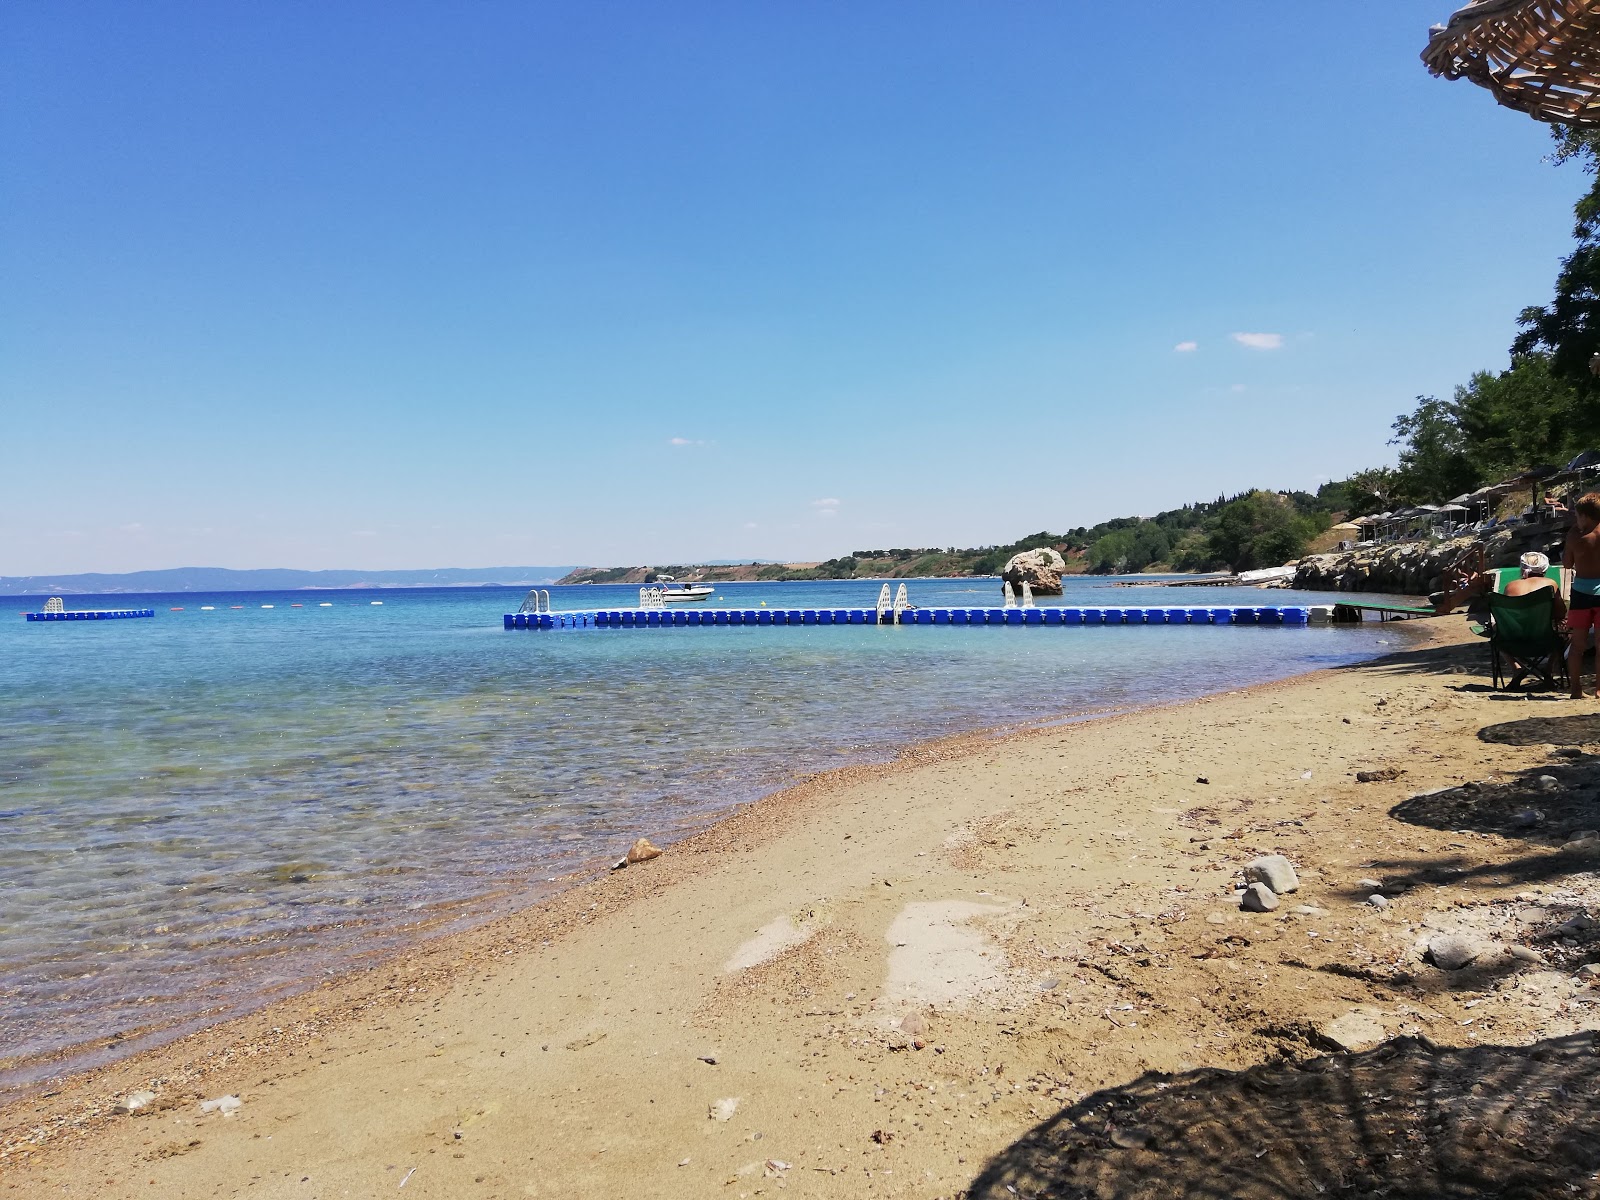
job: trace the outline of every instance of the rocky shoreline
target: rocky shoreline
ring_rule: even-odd
[[[1441,541],[1430,540],[1401,542],[1304,557],[1298,564],[1293,584],[1298,589],[1350,592],[1385,592],[1421,595],[1442,589],[1447,574],[1465,563],[1481,546],[1487,567],[1515,566],[1522,554],[1532,549],[1549,553],[1556,560],[1565,526],[1553,520],[1503,528],[1483,538],[1470,536]]]

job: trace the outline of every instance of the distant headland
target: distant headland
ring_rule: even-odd
[[[511,566],[503,567],[363,571],[355,570],[234,569],[211,567],[190,567],[122,573],[95,573],[25,576],[0,576],[0,595],[213,592],[286,590],[550,585],[573,568],[566,566]]]

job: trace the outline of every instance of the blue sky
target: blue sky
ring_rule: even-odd
[[[1502,368],[1518,310],[1548,298],[1584,175],[1547,164],[1548,133],[1471,85],[1431,79],[1417,55],[1454,0],[1149,5],[910,3],[61,4],[16,0],[0,13],[0,575],[204,565],[368,568],[825,557],[863,547],[987,544],[1257,486],[1305,487],[1389,460],[1388,424],[1421,393],[1445,394],[1477,368]]]

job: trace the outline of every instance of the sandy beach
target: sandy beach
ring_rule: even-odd
[[[655,859],[574,887],[551,901],[17,1102],[0,1113],[0,1195],[168,1197],[889,1196],[1364,1194],[1380,1178],[1415,1196],[1467,1175],[1514,1195],[1596,1194],[1595,1042],[1600,996],[1582,967],[1600,957],[1586,913],[1600,903],[1599,844],[1570,837],[1600,825],[1600,712],[1595,703],[1491,692],[1485,645],[1444,620],[1404,627],[1404,650],[1384,660],[1172,706],[997,738],[972,737],[911,748],[894,764],[829,773],[757,803]],[[1242,912],[1235,890],[1247,862],[1277,853],[1294,863],[1300,886],[1269,913]],[[154,1097],[129,1116],[116,1103],[140,1091]],[[229,1114],[200,1106],[227,1095],[240,1102]]]

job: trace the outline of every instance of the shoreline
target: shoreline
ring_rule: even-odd
[[[429,925],[465,923],[465,927],[415,936],[408,942],[371,951],[371,961],[340,970],[330,983],[280,986],[287,994],[245,1005],[242,1011],[218,1020],[195,1014],[199,1026],[121,1057],[20,1085],[12,1096],[0,1092],[0,1151],[7,1149],[11,1111],[41,1096],[89,1086],[107,1074],[145,1073],[152,1079],[193,1077],[194,1068],[174,1068],[164,1060],[185,1056],[184,1048],[201,1040],[248,1041],[259,1048],[289,1035],[233,1032],[253,1024],[277,1027],[304,1019],[292,1014],[311,996],[334,992],[328,1004],[310,1005],[323,1026],[333,1019],[328,1005],[364,1008],[387,988],[372,993],[366,981],[398,962],[449,957],[456,942],[480,936],[497,940],[496,926],[534,916],[587,887],[605,886],[618,873],[596,865],[549,877],[538,890],[546,893],[511,910],[483,916],[462,912],[428,921]],[[686,838],[668,843],[668,850],[697,849],[696,842],[741,817],[764,819],[763,806],[801,806],[832,789],[875,781],[929,762],[966,756],[1068,727],[1116,720],[1177,708],[1218,696],[1261,693],[1337,668],[1324,669],[1165,702],[1109,710],[1092,708],[905,743],[886,758],[824,769],[734,806]],[[458,901],[448,907],[463,910],[498,899],[519,889],[507,886],[493,895]],[[1402,622],[1402,636],[1421,642],[1434,641],[1430,627]],[[119,1035],[113,1041],[162,1036],[164,1029],[150,1034]],[[57,1057],[69,1058],[80,1052],[80,1047],[65,1047]],[[385,936],[407,939],[399,929]]]
[[[364,934],[333,959],[307,960],[307,969],[274,974],[260,981],[261,990],[202,995],[196,988],[191,1006],[170,1017],[26,1056],[0,1057],[0,1133],[4,1134],[6,1109],[87,1073],[114,1069],[121,1063],[161,1055],[165,1048],[324,987],[323,976],[357,976],[443,939],[449,940],[549,902],[554,896],[603,877],[634,836],[646,835],[669,845],[682,844],[681,836],[665,840],[666,826],[640,827],[630,832],[617,830],[618,843],[552,875],[548,864],[536,863],[498,881],[488,892],[433,901],[424,915],[394,924],[363,916]],[[750,806],[770,800],[800,785],[830,779],[849,780],[852,769],[890,768],[942,747],[987,746],[1018,736],[1161,708],[1297,678],[1289,676],[1241,685],[1215,684],[1216,689],[1164,700],[1078,698],[1078,706],[953,733],[857,748],[843,763],[748,786],[733,787],[734,796],[706,814],[676,823],[693,837]],[[1396,641],[1423,636],[1425,627],[1407,625]]]
[[[1235,729],[1241,714],[1276,709],[1287,699],[1303,703],[1312,693],[1374,681],[1420,654],[1450,653],[1460,639],[1442,627],[1406,629],[1407,648],[1354,667],[1332,668],[1167,705],[1033,726],[995,736],[990,731],[907,745],[890,762],[848,767],[816,776],[744,805],[705,830],[669,847],[663,858],[572,886],[530,907],[436,939],[292,997],[154,1049],[64,1080],[50,1094],[19,1098],[0,1109],[0,1146],[9,1175],[44,1171],[34,1178],[88,1177],[84,1154],[102,1169],[105,1157],[131,1153],[129,1139],[145,1139],[160,1126],[194,1124],[194,1097],[237,1091],[247,1103],[238,1120],[223,1127],[214,1115],[200,1143],[235,1142],[276,1088],[293,1090],[317,1058],[344,1074],[362,1072],[358,1060],[380,1054],[381,1025],[408,1018],[426,1025],[441,1010],[465,1022],[461,1032],[488,1013],[492,1024],[544,1012],[500,1003],[482,1009],[484,992],[503,992],[511,975],[534,991],[553,966],[571,966],[574,957],[596,974],[617,969],[606,947],[625,943],[632,958],[652,958],[656,973],[676,977],[644,990],[667,1001],[662,1011],[683,1020],[653,1023],[658,1039],[677,1028],[725,1025],[729,1013],[748,1014],[754,1004],[759,1025],[767,1003],[784,1007],[784,997],[744,994],[783,989],[783,978],[825,966],[815,956],[879,959],[862,930],[873,924],[847,919],[846,909],[874,906],[903,887],[916,896],[918,875],[969,875],[994,850],[989,824],[1010,809],[1037,808],[1040,798],[1026,794],[1043,759],[1077,758],[1073,775],[1090,781],[1069,789],[1075,796],[1092,787],[1093,771],[1098,770],[1104,783],[1128,778],[1097,762],[1100,752],[1125,742],[1134,757],[1153,735],[1195,738],[1182,727],[1222,717]],[[734,971],[715,969],[732,947],[719,943],[716,953],[702,954],[694,980],[683,978],[684,966],[661,941],[662,929],[674,940],[687,928],[661,911],[664,905],[682,915],[695,906],[713,914],[709,925],[725,924],[717,914],[740,905],[783,918],[792,927],[786,931],[771,919],[754,925],[778,951],[767,958],[759,946],[754,964]],[[873,1004],[831,997],[822,1008],[857,1008],[843,1023],[848,1029],[824,1036],[836,1043],[845,1031],[856,1034],[848,1050],[871,1040],[873,1055],[895,1054],[894,1031],[902,1007],[892,994],[908,978],[917,985],[917,970],[896,978],[892,951],[889,983]],[[1002,900],[1000,888],[982,887],[952,903],[977,907],[967,916],[994,925],[995,944],[1014,972],[1028,957],[1011,942],[1039,916],[1039,902],[1025,895]],[[995,1014],[961,1015],[984,997],[1026,1009],[1037,1006],[1038,992],[1017,989],[1009,980],[985,983],[973,996],[935,997],[928,1020],[951,1045],[944,1066],[964,1056],[956,1031],[937,1028],[945,1022],[976,1021],[976,1029],[993,1031]],[[617,1024],[631,1024],[613,1010],[593,1043],[582,1031],[558,1044],[567,1056],[601,1058],[616,1054],[627,1038]],[[831,854],[809,861],[818,833],[829,828],[882,862],[866,868],[834,861]],[[113,1096],[153,1084],[158,1097],[149,1116],[119,1117],[108,1111]],[[558,997],[557,1005],[575,1030],[584,1011],[613,1002],[618,989],[606,988],[586,997]],[[1058,814],[1091,831],[1087,841],[1103,841],[1103,803],[1075,803]],[[864,793],[893,794],[906,808],[911,829],[884,823],[877,805],[860,806]],[[1060,886],[1058,863],[1039,878],[1020,867],[999,871],[1000,876],[1022,874],[1024,891],[1034,895]],[[203,1155],[181,1150],[157,1160],[177,1187]],[[1009,790],[955,811],[974,781],[993,775]],[[766,894],[758,880],[770,855],[783,879]],[[1203,822],[1200,809],[1155,807],[1151,811]],[[557,1061],[536,1050],[517,1070],[542,1069]],[[468,1073],[485,1086],[500,1078],[492,1062]],[[706,1177],[692,1172],[673,1186],[710,1188]],[[733,1038],[734,1030],[723,1028],[721,1039],[699,1032],[691,1040],[708,1045]],[[675,1072],[715,1070],[689,1056]],[[929,831],[954,821],[959,830],[929,842]],[[941,796],[931,807],[909,795],[931,789]],[[1210,768],[1216,783],[1227,789],[1226,764]],[[906,837],[922,834],[921,849],[907,850]],[[210,1167],[227,1173],[228,1151],[217,1149],[225,1157]],[[1087,726],[1100,736],[1068,740]],[[826,990],[808,983],[803,990],[813,999]],[[707,1118],[697,1096],[698,1135]],[[933,920],[947,934],[961,922]],[[1214,747],[1201,756],[1216,762],[1225,758]],[[1019,834],[1001,849],[1015,849],[1027,840]],[[924,866],[914,860],[938,857],[942,866]],[[623,994],[639,994],[637,982],[621,987]],[[712,1079],[692,1079],[684,1086],[711,1085]],[[1144,750],[1145,776],[1155,760]],[[597,1043],[609,1035],[610,1049],[601,1052]],[[798,908],[779,897],[800,897]],[[1204,791],[1186,803],[1212,798]],[[617,1080],[628,1091],[626,1071]],[[1085,845],[1073,849],[1092,857]],[[626,1155],[610,1160],[620,1167]]]

